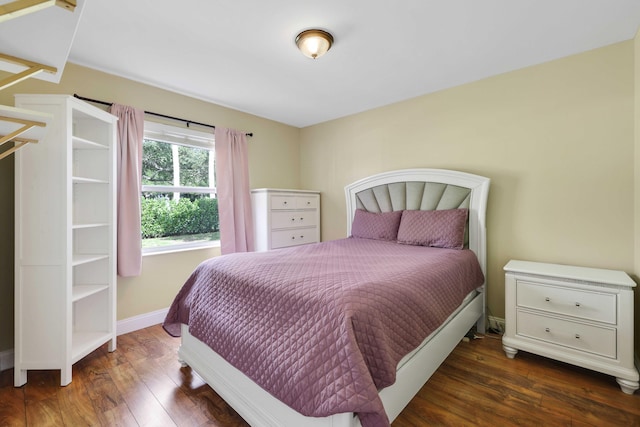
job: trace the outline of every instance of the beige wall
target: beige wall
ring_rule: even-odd
[[[57,85],[36,80],[27,80],[0,92],[0,104],[13,105],[13,93],[57,93],[78,94],[85,97],[131,105],[146,110],[226,127],[249,131],[255,133],[249,144],[250,162],[250,179],[253,187],[299,188],[299,129],[139,83],[74,65],[69,63],[65,68],[62,81]],[[119,320],[168,307],[187,276],[200,261],[220,253],[217,249],[184,252],[175,254],[146,256],[143,261],[143,274],[138,278],[118,279],[118,299],[117,316]],[[0,351],[13,347],[13,155],[0,161],[0,246]]]
[[[634,127],[633,123],[634,91],[634,44],[630,41],[516,71],[303,129],[301,135],[301,182],[303,187],[322,191],[322,240],[344,237],[346,227],[344,185],[374,173],[395,169],[424,167],[457,169],[492,178],[488,209],[488,302],[490,314],[504,318],[504,276],[502,268],[510,259],[572,264],[634,271],[634,159]]]
[[[84,96],[128,104],[148,110],[255,132],[250,144],[252,186],[318,189],[322,192],[322,240],[343,238],[346,228],[344,186],[353,181],[380,171],[418,167],[451,168],[487,176],[492,179],[488,211],[488,273],[490,314],[504,317],[503,265],[512,258],[620,269],[640,275],[640,245],[640,213],[640,185],[640,131],[640,121],[634,113],[634,105],[640,105],[640,91],[633,81],[640,82],[640,58],[640,37],[630,41],[498,76],[300,130],[246,114],[70,64],[59,86],[30,80],[0,92],[0,104],[13,104],[12,93],[77,93]],[[118,280],[118,320],[167,307],[180,285],[198,262],[219,253],[214,249],[144,257],[142,277]],[[12,348],[13,228],[13,167],[11,157],[0,161],[0,278],[0,350]]]

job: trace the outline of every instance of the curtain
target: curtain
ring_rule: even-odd
[[[142,148],[144,132],[144,111],[127,106],[114,104],[110,108],[110,112],[118,117],[117,146],[116,154],[117,158],[117,274],[123,277],[140,276],[142,268],[141,237],[141,213],[140,202],[141,192]]]
[[[245,133],[229,129],[215,127],[216,183],[220,225],[221,254],[253,251],[253,229],[248,168],[248,147]]]

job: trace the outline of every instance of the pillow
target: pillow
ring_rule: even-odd
[[[452,209],[450,210],[429,210],[425,211],[413,210],[405,210],[402,215],[397,238],[399,243],[424,246],[455,249],[463,249],[464,245],[464,237],[468,214],[468,209]]]
[[[398,229],[403,211],[398,211],[379,213],[368,212],[361,209],[357,209],[354,216],[351,231],[351,235],[354,237],[379,240],[395,241],[397,239]]]

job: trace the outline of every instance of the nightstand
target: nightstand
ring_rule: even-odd
[[[512,260],[505,267],[505,333],[503,337],[503,348],[508,358],[514,358],[519,349],[614,376],[624,393],[631,394],[640,387],[638,371],[634,365],[633,310],[633,288],[637,285],[626,273],[619,271]]]

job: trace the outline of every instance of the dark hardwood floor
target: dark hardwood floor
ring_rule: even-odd
[[[104,346],[73,366],[73,383],[66,387],[59,387],[59,371],[30,371],[26,386],[13,388],[13,369],[0,373],[0,426],[247,426],[245,422],[189,368],[182,368],[175,358],[180,339],[171,338],[158,325],[118,337],[118,351],[109,354]],[[640,394],[630,395],[623,394],[612,377],[520,352],[514,360],[507,359],[501,349],[500,337],[489,335],[484,338],[460,343],[451,355],[394,422],[393,427],[428,426],[640,426]]]

